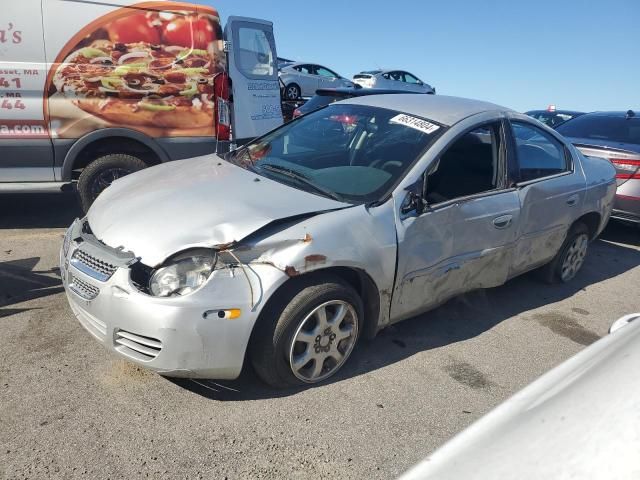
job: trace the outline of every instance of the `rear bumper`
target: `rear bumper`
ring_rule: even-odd
[[[612,214],[612,218],[636,223],[640,223],[640,179],[630,179],[618,187],[617,190]]]

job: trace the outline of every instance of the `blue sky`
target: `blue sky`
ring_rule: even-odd
[[[324,64],[347,78],[360,71],[381,67],[406,69],[437,88],[437,93],[483,99],[522,111],[554,104],[561,108],[590,111],[640,109],[640,0],[455,0],[433,1],[325,0],[317,2],[306,0],[194,0],[217,7],[224,22],[229,15],[250,16],[273,20],[279,56]]]

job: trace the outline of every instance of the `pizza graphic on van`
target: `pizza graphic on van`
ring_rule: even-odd
[[[151,136],[177,136],[212,135],[216,110],[216,98],[223,95],[214,79],[225,72],[225,56],[221,47],[222,32],[217,14],[212,8],[207,11],[163,10],[122,8],[117,15],[112,14],[90,26],[90,31],[78,34],[62,52],[63,58],[57,62],[50,75],[49,96],[49,120],[58,137],[77,138],[88,131],[113,126],[128,127],[143,131]]]

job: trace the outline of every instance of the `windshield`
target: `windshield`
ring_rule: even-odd
[[[327,196],[352,203],[366,203],[380,200],[399,181],[435,138],[441,134],[445,127],[417,117],[386,109],[357,105],[334,104],[304,116],[229,154],[227,160],[272,179],[315,194]]]
[[[600,115],[583,115],[572,120],[560,126],[557,130],[563,135],[569,137],[609,141],[621,143],[640,144],[640,118],[629,118]]]

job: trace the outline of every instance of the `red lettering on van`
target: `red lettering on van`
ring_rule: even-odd
[[[0,43],[3,44],[9,42],[10,40],[15,44],[20,44],[22,41],[22,31],[12,31],[14,28],[14,24],[10,22],[7,27],[8,28],[2,29],[0,27]]]

